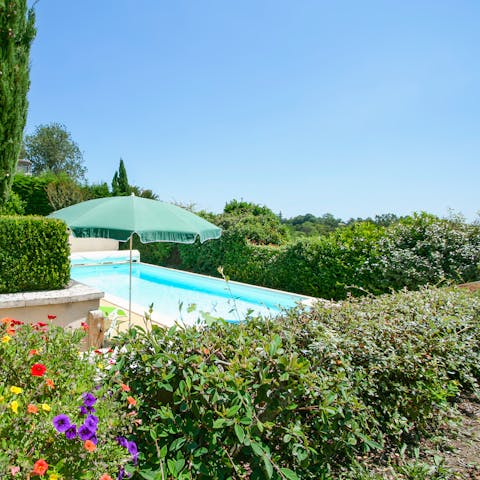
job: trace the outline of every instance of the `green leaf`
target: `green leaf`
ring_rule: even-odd
[[[177,472],[180,473],[183,468],[185,464],[185,460],[184,458],[180,458],[175,461],[175,467]]]
[[[174,460],[170,459],[168,459],[167,462],[168,469],[171,474],[171,475],[175,477],[177,474],[176,463]]]
[[[296,473],[293,471],[287,468],[280,468],[280,470],[285,477],[289,480],[300,480]]]
[[[162,480],[163,476],[161,470],[159,471],[145,470],[143,470],[139,472],[142,477],[146,480]]]
[[[270,344],[269,348],[269,352],[270,356],[273,356],[278,350],[282,342],[280,337],[277,333]]]
[[[252,442],[251,445],[251,447],[254,453],[258,456],[262,456],[264,455],[264,451],[260,445],[256,442]]]
[[[223,426],[227,423],[225,419],[221,418],[215,420],[212,426],[212,428],[217,429],[223,428]]]
[[[226,415],[227,417],[231,417],[235,416],[235,415],[239,410],[241,406],[240,403],[239,405],[235,405],[231,407],[227,410]]]
[[[263,463],[264,463],[265,471],[266,474],[268,479],[272,478],[273,474],[273,467],[271,462],[269,458],[265,453],[262,457]]]
[[[241,444],[242,443],[244,442],[245,434],[244,429],[238,424],[235,424],[234,427],[235,432],[237,437]]]

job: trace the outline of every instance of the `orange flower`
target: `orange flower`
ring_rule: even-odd
[[[29,351],[29,355],[34,356],[32,355],[36,355],[38,354],[38,350],[34,349],[33,349]]]
[[[46,384],[49,388],[54,389],[55,387],[54,383],[52,379],[46,379]]]
[[[112,477],[107,474],[103,474],[100,478],[99,480],[113,480]]]
[[[27,409],[28,413],[37,414],[38,412],[38,408],[33,404],[28,404]]]
[[[84,447],[87,451],[92,452],[96,449],[96,445],[90,440],[86,440],[84,444]]]
[[[8,317],[5,317],[1,319],[1,322],[6,325],[11,323],[12,319]]]
[[[131,390],[129,386],[125,384],[122,383],[121,385],[121,389],[126,392],[129,392]]]
[[[9,335],[14,335],[16,331],[15,330],[14,328],[10,327],[8,329],[7,327],[6,333]]]
[[[46,461],[42,459],[40,459],[36,462],[35,462],[33,470],[33,474],[37,475],[42,476],[44,475],[48,468],[48,465]]]
[[[135,406],[137,402],[136,401],[133,397],[129,396],[128,395],[127,400],[129,404]]]

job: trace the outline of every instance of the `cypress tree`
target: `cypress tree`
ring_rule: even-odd
[[[27,95],[30,84],[29,67],[30,48],[36,32],[34,10],[27,7],[27,0],[0,0],[0,206],[8,199],[22,143],[23,131],[25,126],[28,106]]]
[[[120,163],[119,167],[118,172],[115,172],[112,182],[112,192],[114,196],[119,196],[130,195],[131,191],[131,188],[128,182],[127,172],[124,164],[123,159],[120,159]]]

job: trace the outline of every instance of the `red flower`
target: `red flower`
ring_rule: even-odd
[[[38,331],[39,330],[44,329],[49,325],[46,323],[42,322],[38,322],[31,325],[33,329]]]
[[[42,476],[44,475],[48,468],[48,465],[46,461],[42,459],[41,459],[34,463],[34,465],[33,474],[37,475]]]
[[[47,316],[49,320],[53,320],[57,318],[57,316],[55,315],[50,314]]]
[[[89,328],[88,324],[85,322],[81,322],[81,326],[84,331],[87,331]]]
[[[31,368],[31,373],[33,376],[37,376],[40,377],[44,375],[46,371],[46,366],[40,363],[35,363]]]
[[[39,353],[38,350],[34,349],[33,349],[29,351],[29,355],[34,356],[32,355],[37,355]]]

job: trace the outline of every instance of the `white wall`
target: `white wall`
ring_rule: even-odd
[[[114,250],[118,250],[119,246],[119,241],[110,239],[96,238],[76,238],[70,235],[69,241],[71,248],[71,252],[101,251]]]

